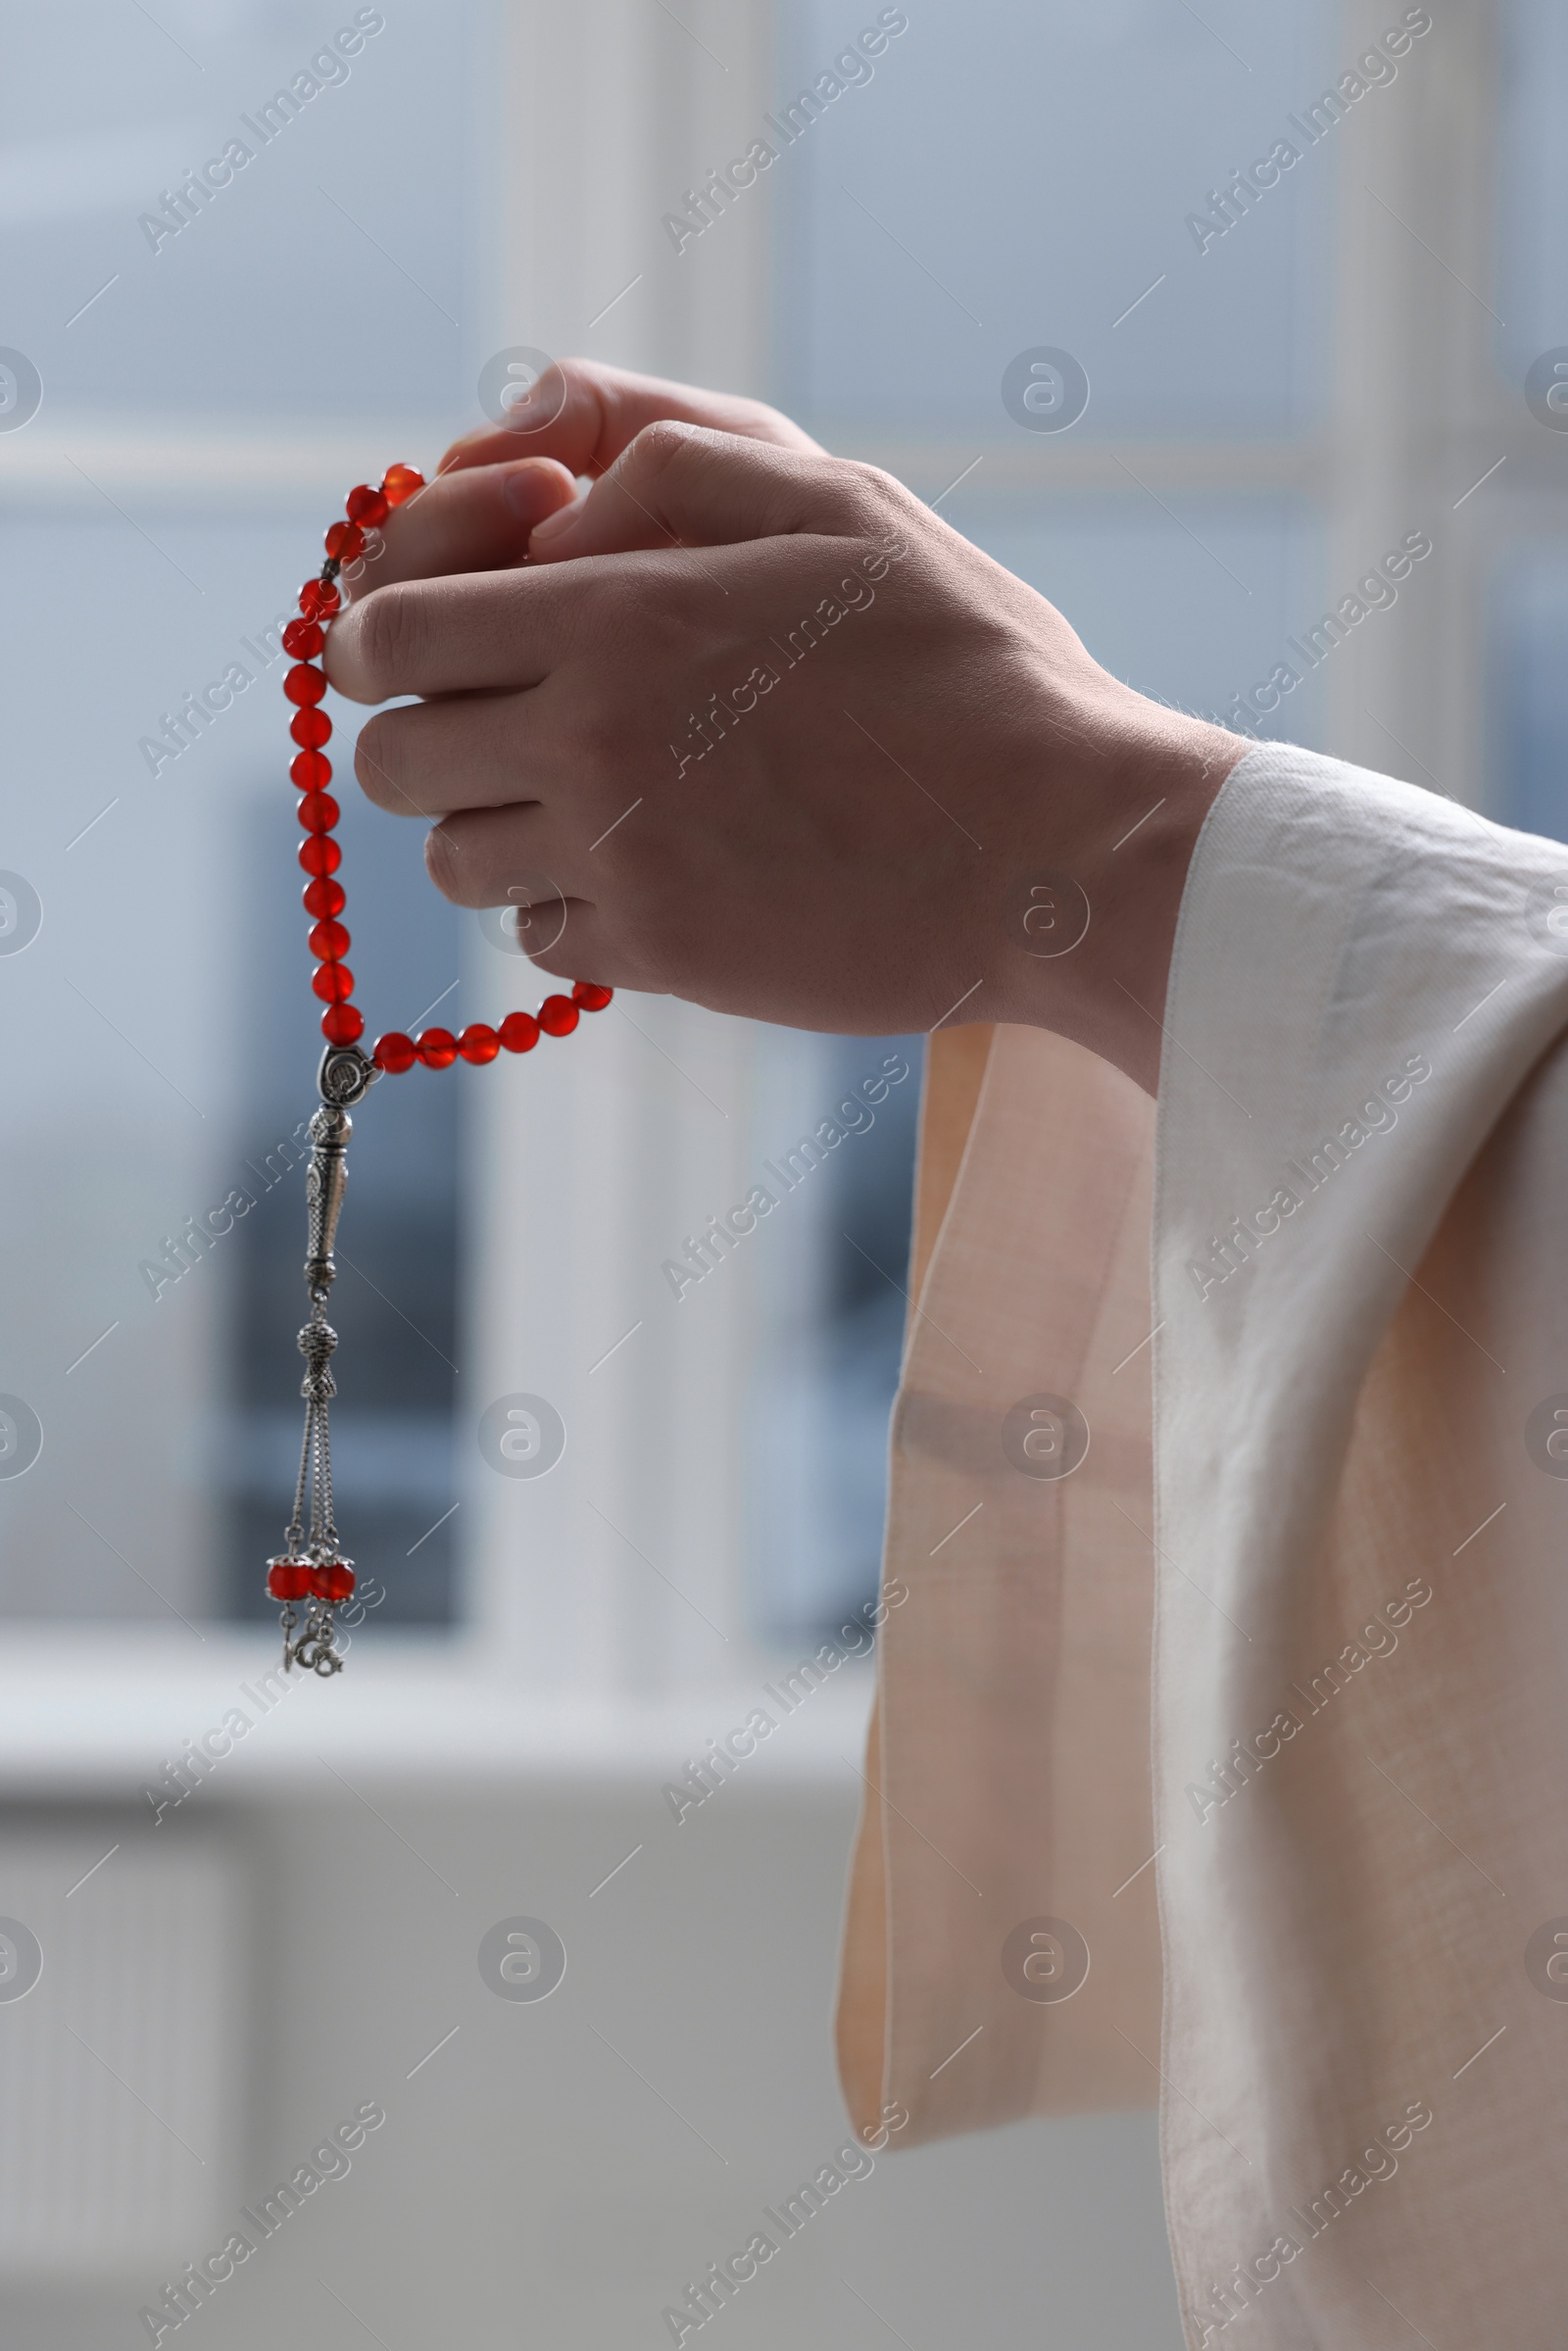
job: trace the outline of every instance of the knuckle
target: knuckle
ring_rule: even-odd
[[[669,418],[654,419],[643,427],[628,446],[628,453],[635,449],[646,458],[664,464],[689,445],[695,432],[700,429],[680,420]]]
[[[670,468],[690,462],[698,449],[713,437],[703,428],[684,421],[659,418],[641,427],[612,470],[619,474],[634,474],[645,480],[653,480]]]
[[[890,514],[897,514],[902,520],[927,512],[903,483],[877,465],[861,461],[828,461],[842,469],[844,493],[863,527],[874,528],[886,521]]]

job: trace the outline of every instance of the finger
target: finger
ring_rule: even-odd
[[[429,696],[532,686],[546,676],[567,646],[581,641],[584,627],[604,599],[605,579],[528,567],[405,582],[378,589],[331,621],[322,660],[330,684],[350,700],[373,704],[404,695]]]
[[[572,878],[558,871],[562,861],[560,837],[537,807],[454,810],[430,831],[424,845],[426,866],[439,891],[453,904],[469,908],[520,905],[537,907],[547,940],[559,931],[563,906],[572,909],[580,903]]]
[[[674,545],[714,546],[796,533],[853,534],[869,511],[860,469],[832,459],[785,450],[683,422],[662,420],[647,427],[584,498],[545,518],[533,531],[529,549],[536,564]]]
[[[553,724],[536,715],[538,688],[519,693],[479,693],[408,705],[373,716],[361,731],[355,751],[355,773],[368,799],[390,813],[435,820],[454,809],[530,804],[539,798],[546,782],[559,786],[569,752]]]
[[[572,660],[626,660],[633,640],[643,661],[664,660],[677,645],[695,599],[710,612],[715,586],[727,599],[726,571],[741,589],[769,552],[751,548],[697,554],[667,545],[662,555],[631,551],[593,564],[528,564],[503,570],[403,582],[375,591],[331,621],[322,660],[329,683],[349,700],[371,705],[403,696],[438,697],[536,687]]]
[[[537,687],[570,661],[661,664],[688,654],[692,614],[700,609],[711,630],[715,590],[741,624],[760,580],[780,580],[820,553],[811,532],[888,544],[890,500],[865,496],[862,470],[831,460],[811,460],[686,427],[662,423],[636,444],[645,468],[630,475],[648,495],[630,489],[624,512],[654,515],[664,542],[660,553],[633,547],[590,563],[539,562],[505,570],[399,583],[373,593],[331,621],[322,661],[331,686],[351,700],[371,705],[403,696],[438,697]],[[678,458],[665,478],[646,479],[662,435],[698,445],[694,464]],[[613,538],[614,509],[606,505],[594,532],[607,542]],[[706,546],[705,539],[750,541],[777,533],[785,544]],[[703,550],[676,544],[672,522]],[[608,478],[584,501],[612,495]]]
[[[433,479],[420,494],[390,514],[380,529],[378,550],[348,567],[343,576],[351,602],[360,602],[377,589],[411,579],[507,567],[523,562],[533,526],[576,497],[575,483],[568,469],[552,459],[531,457],[510,464],[488,465]]]
[[[647,425],[662,418],[676,418],[819,455],[818,445],[786,416],[760,402],[709,391],[578,359],[553,363],[502,425],[486,424],[459,438],[442,458],[438,472],[491,465],[526,452],[556,459],[575,474],[601,475]]]
[[[564,979],[590,978],[604,985],[662,991],[662,967],[645,927],[622,911],[612,921],[598,902],[578,890],[568,874],[556,879],[551,866],[564,864],[559,837],[541,809],[475,809],[455,812],[425,838],[425,862],[433,883],[450,902],[465,907],[522,906],[532,916],[526,929],[518,925],[519,944],[536,926],[543,944],[523,953],[539,969]]]

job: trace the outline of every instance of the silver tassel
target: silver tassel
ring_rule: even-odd
[[[347,1147],[353,1124],[348,1105],[361,1100],[380,1071],[357,1046],[330,1048],[323,1056],[318,1079],[321,1104],[310,1121],[312,1149],[306,1179],[308,1237],[305,1275],[310,1312],[296,1343],[307,1364],[300,1391],[305,1400],[304,1433],[292,1513],[284,1537],[284,1550],[267,1563],[269,1595],[282,1599],[283,1664],[329,1676],[340,1671],[345,1660],[335,1644],[336,1611],[353,1593],[353,1563],[344,1556],[335,1521],[330,1459],[329,1399],[337,1393],[329,1362],[338,1341],[324,1313],[335,1274],[334,1244],[347,1179]],[[296,1609],[295,1599],[305,1602],[303,1629]]]

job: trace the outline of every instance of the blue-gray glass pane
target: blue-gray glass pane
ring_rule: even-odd
[[[958,529],[1063,612],[1098,661],[1142,692],[1247,732],[1314,745],[1322,722],[1319,683],[1292,643],[1318,618],[1324,605],[1322,527],[1305,505],[1269,498],[1165,496],[1004,498],[964,487],[943,509]],[[1263,710],[1255,693],[1283,663],[1302,680]]]
[[[877,1593],[886,1494],[889,1421],[904,1338],[915,1135],[924,1045],[918,1037],[834,1037],[772,1029],[759,1032],[752,1147],[775,1202],[760,1224],[757,1271],[763,1337],[754,1366],[747,1417],[747,1546],[750,1612],[764,1641],[830,1638]]]
[[[5,10],[7,149],[0,163],[0,223],[8,250],[4,343],[24,349],[42,374],[51,411],[93,409],[129,418],[219,412],[223,421],[427,416],[448,424],[471,410],[474,356],[465,336],[480,245],[479,180],[491,19],[489,8],[442,9],[432,0],[398,0],[396,7],[208,6],[166,0],[150,13],[113,0],[90,0],[71,11],[70,70],[62,72],[62,23],[54,9]]]
[[[1498,722],[1490,732],[1501,751],[1500,773],[1492,779],[1484,807],[1501,822],[1568,842],[1568,547],[1560,545],[1512,550],[1500,565],[1492,602],[1490,697]]]
[[[1543,353],[1568,345],[1568,14],[1557,0],[1511,0],[1504,19],[1499,201],[1497,221],[1498,308],[1505,322],[1497,330],[1504,367],[1517,381]]]
[[[194,1643],[179,1620],[256,1609],[265,1556],[279,1546],[298,1457],[305,1224],[300,1125],[314,1107],[318,1053],[277,638],[266,638],[320,518],[309,507],[232,528],[172,517],[124,490],[126,514],[11,516],[0,618],[13,677],[4,867],[26,877],[43,909],[37,936],[0,958],[7,1078],[0,1172],[10,1245],[0,1256],[0,1392],[22,1395],[44,1424],[44,1450],[26,1475],[0,1481],[0,1613],[149,1615]],[[361,1567],[388,1589],[382,1620],[445,1621],[452,1607],[451,1528],[418,1541],[450,1507],[457,1201],[465,1090],[454,1072],[443,1082],[386,1081],[363,1107],[353,1161],[353,1221],[332,1317],[342,1336],[337,1463],[344,1537]],[[461,917],[427,889],[419,834],[361,803],[350,787],[343,817],[359,994],[374,1026],[407,1023],[458,977]]]
[[[989,438],[1019,430],[1002,405],[1001,378],[1013,355],[1037,347],[1065,347],[1085,368],[1092,388],[1081,434],[1139,436],[1292,435],[1320,416],[1326,384],[1335,133],[1313,128],[1310,106],[1347,67],[1336,11],[1320,3],[1261,12],[1233,0],[1208,0],[1200,13],[1168,0],[1090,0],[1041,9],[1029,0],[946,0],[914,10],[872,65],[842,62],[858,24],[834,0],[802,0],[783,14],[771,185],[779,212],[782,263],[774,362],[782,399],[808,417],[862,428]],[[790,122],[785,103],[835,80],[847,86]],[[1384,59],[1385,82],[1353,103],[1387,106],[1397,67]],[[1239,170],[1267,184],[1221,197]]]

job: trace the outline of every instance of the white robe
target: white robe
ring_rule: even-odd
[[[1263,745],[1242,759],[1209,813],[1188,876],[1172,965],[1158,1104],[1090,1053],[1034,1029],[972,1030],[934,1040],[917,1200],[915,1297],[894,1434],[886,1628],[840,1990],[840,2067],[857,2123],[898,2099],[912,2119],[894,2146],[1039,2112],[1160,2101],[1168,2220],[1189,2341],[1293,2351],[1419,2339],[1558,2351],[1568,2308],[1568,850],[1493,825],[1439,798],[1298,750]]]

